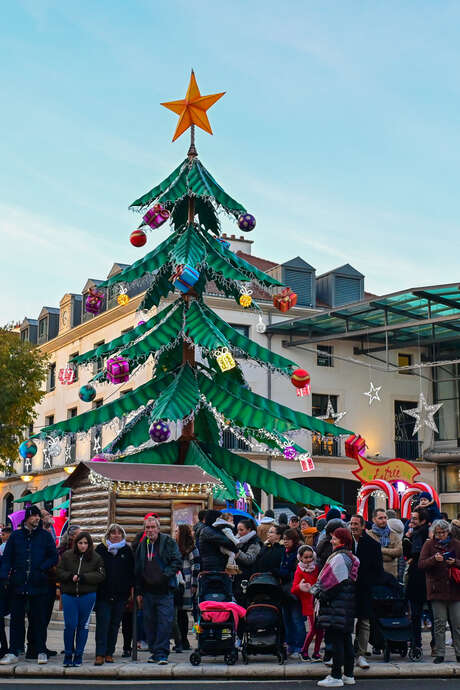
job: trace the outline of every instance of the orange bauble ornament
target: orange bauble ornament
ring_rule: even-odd
[[[310,395],[310,376],[308,372],[303,369],[299,368],[295,370],[291,376],[291,381],[293,385],[297,388],[297,395],[299,396]]]

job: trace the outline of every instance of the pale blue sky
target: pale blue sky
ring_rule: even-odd
[[[377,293],[459,280],[460,52],[458,37],[460,6],[459,2],[326,0],[251,1],[125,0],[18,0],[2,3],[0,30],[0,68],[2,93],[0,158],[1,322],[37,316],[42,305],[55,306],[65,292],[80,292],[87,277],[104,278],[114,261],[132,262],[165,236],[159,231],[142,250],[132,248],[128,239],[139,218],[127,210],[129,203],[164,178],[186,156],[188,135],[171,144],[177,118],[158,103],[183,98],[192,66],[202,93],[228,92],[209,112],[215,136],[199,132],[197,142],[200,158],[225,189],[257,216],[253,253],[281,262],[298,254],[322,272],[349,261],[366,275],[366,289]]]

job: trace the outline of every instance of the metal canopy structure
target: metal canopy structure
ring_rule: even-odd
[[[460,339],[460,283],[416,288],[369,299],[308,317],[273,324],[266,328],[268,332],[289,335],[289,340],[283,341],[284,347],[292,347],[309,343],[323,343],[331,340],[348,339],[360,342],[361,346],[355,350],[355,354],[365,354],[385,350],[413,346],[429,346]]]

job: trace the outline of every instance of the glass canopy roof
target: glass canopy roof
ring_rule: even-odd
[[[446,285],[416,288],[369,299],[340,307],[305,318],[301,318],[272,324],[266,329],[269,332],[289,335],[290,339],[283,344],[290,346],[339,339],[349,339],[361,341],[361,353],[414,345],[424,346],[460,338],[460,283]]]

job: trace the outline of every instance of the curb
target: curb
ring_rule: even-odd
[[[9,666],[0,666],[0,677],[31,678],[79,678],[127,680],[149,679],[154,680],[197,679],[201,678],[227,680],[295,680],[316,679],[324,677],[331,670],[322,664],[291,664],[281,665],[257,662],[247,665],[238,664],[233,666],[205,661],[197,668],[187,663],[173,663],[161,667],[146,663],[134,662],[106,665],[95,668],[91,661],[78,668],[65,668],[61,665],[53,664],[42,665],[22,662]],[[438,664],[420,662],[412,664],[383,663],[374,665],[368,670],[356,669],[356,679],[370,678],[374,679],[385,678],[447,678],[460,677],[460,664],[450,663]]]

